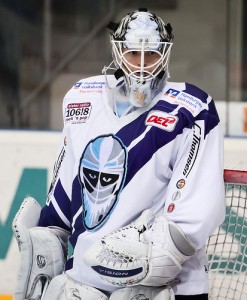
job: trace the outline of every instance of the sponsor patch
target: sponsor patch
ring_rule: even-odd
[[[65,123],[69,123],[73,124],[84,123],[89,119],[91,111],[92,106],[90,102],[86,102],[82,103],[72,103],[68,104],[65,110]]]
[[[80,87],[82,83],[83,82],[76,82],[73,86],[74,90],[75,89],[81,88]]]
[[[193,167],[196,160],[200,145],[201,139],[201,128],[197,125],[195,124],[193,127],[193,137],[189,152],[187,160],[183,171],[183,175],[187,178],[189,174]]]
[[[180,91],[170,88],[170,90],[169,88],[165,94],[165,96],[170,96],[168,97],[175,98],[180,92]]]
[[[195,116],[202,110],[203,104],[200,99],[189,94],[184,92],[181,92],[176,98],[174,102],[174,104],[178,104],[178,105],[183,107],[187,109],[193,116]]]
[[[180,179],[177,183],[176,186],[178,189],[182,189],[185,185],[185,180],[184,179]]]
[[[178,120],[178,117],[172,115],[164,112],[158,111],[151,111],[148,115],[145,122],[145,125],[149,125],[154,126],[159,128],[170,132],[174,130],[175,127]]]
[[[169,204],[169,205],[167,209],[167,212],[171,213],[172,212],[173,212],[175,208],[175,204],[173,203]]]
[[[36,260],[36,261],[38,268],[44,268],[46,266],[46,262],[45,257],[41,255],[37,255]]]
[[[90,89],[88,90],[93,89],[102,89],[102,88],[105,84],[105,82],[86,82],[82,81],[84,82],[78,81],[80,82],[76,82],[73,86],[74,89],[80,89],[78,88],[85,89]]]
[[[181,192],[180,191],[176,191],[172,196],[172,200],[174,201],[178,200],[181,196]]]
[[[102,93],[102,89],[105,85],[105,82],[84,82],[78,81],[80,82],[76,82],[73,86],[73,89],[77,89],[80,93],[87,93],[85,94],[92,93]]]

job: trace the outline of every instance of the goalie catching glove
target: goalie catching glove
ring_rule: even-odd
[[[138,219],[129,225],[113,232],[93,244],[87,251],[84,256],[85,262],[105,280],[114,285],[123,286],[135,285],[156,286],[160,286],[167,285],[172,282],[181,270],[181,264],[194,254],[196,249],[195,245],[189,240],[178,226],[174,223],[169,221],[162,215],[155,217],[150,210],[145,210]]]
[[[68,232],[58,227],[36,227],[39,219],[41,208],[37,201],[29,196],[23,202],[13,221],[12,227],[19,247],[20,257],[20,261],[15,294],[14,300],[33,299],[40,299],[41,296],[45,291],[51,279],[55,276],[62,273],[64,268],[65,258],[67,250],[67,244]]]

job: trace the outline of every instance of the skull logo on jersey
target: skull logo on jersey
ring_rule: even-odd
[[[79,177],[82,187],[83,209],[83,219],[85,227],[89,230],[97,230],[108,218],[115,206],[124,183],[126,171],[127,157],[127,153],[126,149],[120,140],[115,136],[109,135],[107,136],[100,136],[88,143],[81,157],[79,168]]]

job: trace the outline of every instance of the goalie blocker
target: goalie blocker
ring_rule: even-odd
[[[41,208],[37,201],[29,196],[23,202],[13,221],[12,227],[18,244],[20,255],[20,260],[17,278],[17,284],[14,297],[15,300],[32,299],[39,299],[44,294],[45,290],[53,277],[63,272],[65,260],[67,253],[67,244],[68,232],[58,227],[36,227],[39,219]]]
[[[182,270],[181,264],[196,252],[196,246],[189,240],[178,226],[174,223],[169,221],[162,215],[155,217],[150,210],[145,210],[138,219],[129,225],[122,228],[106,236],[92,245],[84,255],[84,259],[87,264],[101,276],[101,278],[114,285],[121,287],[134,285],[155,286],[160,286],[169,285],[176,277],[176,275]]]

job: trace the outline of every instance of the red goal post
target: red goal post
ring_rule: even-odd
[[[209,261],[210,293],[209,300],[243,300],[247,299],[247,171],[233,170],[225,170],[224,173],[225,186],[226,204],[226,217],[223,223],[208,240],[207,246],[207,250]]]
[[[233,170],[225,169],[224,172],[224,179],[226,183],[241,184],[247,185],[247,171],[237,170]]]

